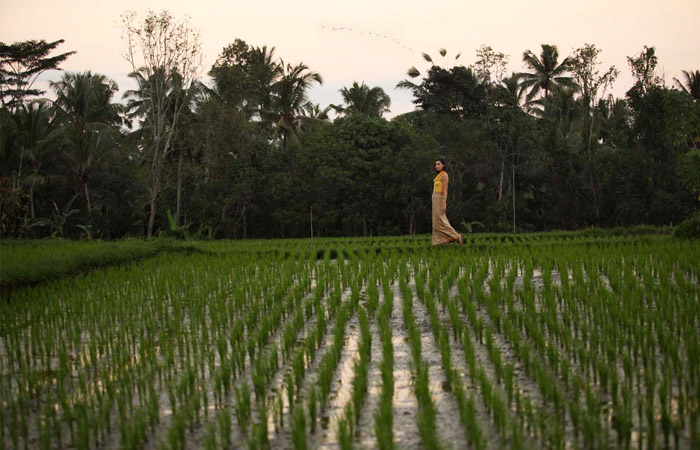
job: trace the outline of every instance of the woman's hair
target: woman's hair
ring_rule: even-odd
[[[438,158],[434,160],[436,161],[434,162],[440,161],[443,165],[443,170],[446,170],[447,168],[447,164],[445,159],[443,158]]]

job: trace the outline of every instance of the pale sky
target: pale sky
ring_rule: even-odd
[[[685,70],[700,70],[700,0],[563,0],[559,1],[537,0],[436,0],[428,1],[364,0],[348,1],[326,0],[289,1],[273,0],[254,1],[172,0],[167,1],[43,0],[0,0],[0,41],[7,43],[26,40],[66,40],[57,51],[78,51],[61,66],[64,70],[102,73],[115,80],[122,91],[134,88],[127,76],[131,66],[120,56],[125,44],[121,40],[120,15],[130,9],[142,16],[149,8],[157,11],[167,8],[177,19],[189,14],[193,26],[201,33],[205,74],[224,47],[239,38],[254,46],[276,47],[276,56],[290,63],[303,62],[324,77],[324,85],[312,88],[310,99],[324,107],[331,103],[341,104],[340,89],[356,81],[383,88],[392,100],[390,117],[413,110],[410,91],[394,89],[412,65],[423,71],[430,65],[421,58],[421,52],[428,52],[438,64],[454,65],[454,55],[461,53],[459,64],[470,65],[476,60],[475,53],[482,43],[510,56],[509,71],[523,71],[522,54],[527,49],[539,55],[543,43],[557,45],[561,59],[586,43],[594,44],[601,50],[602,72],[614,64],[621,73],[611,92],[620,98],[633,83],[625,56],[638,55],[644,45],[656,46],[660,73],[669,85]],[[446,47],[449,61],[442,62],[438,50]],[[52,71],[43,78],[57,81],[61,74]]]

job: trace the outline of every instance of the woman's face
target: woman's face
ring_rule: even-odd
[[[439,161],[435,161],[435,166],[434,164],[435,170],[439,172],[439,171],[443,170],[444,166],[444,165],[442,162],[438,160]]]

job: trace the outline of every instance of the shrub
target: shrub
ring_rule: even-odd
[[[697,211],[689,217],[678,225],[674,230],[673,235],[678,238],[700,238],[700,211]]]

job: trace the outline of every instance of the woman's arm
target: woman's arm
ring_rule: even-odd
[[[445,215],[446,209],[446,202],[447,198],[448,190],[449,177],[447,173],[444,173],[442,177],[443,191],[443,204],[441,209],[441,213]]]

